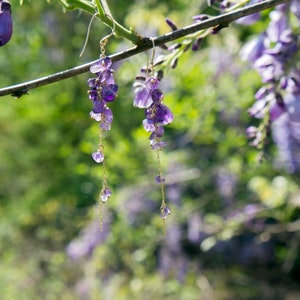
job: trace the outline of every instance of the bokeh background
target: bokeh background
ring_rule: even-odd
[[[132,84],[140,69],[147,62],[147,52],[115,64],[117,82],[120,88],[118,98],[112,105],[114,116],[112,130],[105,136],[108,176],[114,194],[105,206],[104,217],[104,230],[100,233],[97,200],[101,182],[102,168],[94,163],[90,155],[96,148],[98,141],[98,124],[89,118],[91,104],[88,99],[86,82],[90,75],[86,74],[33,90],[19,99],[9,96],[0,98],[0,299],[94,299],[208,299],[299,299],[300,258],[299,253],[299,209],[300,201],[299,174],[288,174],[278,166],[276,149],[271,139],[268,148],[268,157],[262,164],[258,163],[259,153],[249,145],[245,133],[246,128],[257,121],[250,119],[247,110],[253,102],[253,95],[261,85],[259,76],[240,60],[239,52],[244,42],[267,27],[269,11],[265,11],[261,20],[254,25],[246,27],[236,24],[205,40],[198,52],[187,52],[180,59],[176,69],[167,70],[162,83],[166,104],[172,109],[175,120],[166,130],[167,147],[162,154],[163,169],[166,175],[166,197],[172,212],[167,221],[167,235],[163,236],[162,221],[159,215],[160,191],[154,180],[156,169],[155,153],[150,150],[147,134],[142,127],[143,112],[132,107],[133,95]],[[99,40],[110,31],[97,20],[92,26],[89,41],[83,56],[79,57],[85,39],[90,16],[76,11],[66,13],[56,1],[27,1],[21,6],[18,0],[11,0],[15,30],[12,40],[0,50],[0,86],[4,87],[44,76],[99,58]],[[192,23],[192,16],[208,10],[206,2],[178,0],[110,1],[114,17],[147,37],[169,32],[165,17],[171,18],[179,27]],[[123,50],[131,45],[125,41],[112,38],[107,48],[107,54]]]

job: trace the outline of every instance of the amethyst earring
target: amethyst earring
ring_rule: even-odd
[[[92,153],[92,157],[95,162],[99,164],[102,163],[103,170],[102,185],[99,197],[100,227],[102,231],[103,204],[109,199],[112,194],[107,182],[106,163],[105,165],[106,160],[104,152],[103,135],[103,131],[110,131],[113,118],[112,110],[107,106],[110,102],[114,101],[117,96],[118,86],[115,82],[114,75],[114,71],[112,68],[112,62],[110,58],[105,56],[105,47],[110,36],[112,36],[114,31],[111,34],[103,38],[100,42],[100,52],[101,50],[100,60],[93,64],[90,68],[91,73],[95,74],[96,77],[88,79],[89,92],[88,90],[89,98],[94,106],[90,114],[91,118],[98,122],[99,122],[99,143],[96,151]]]
[[[144,109],[146,118],[143,121],[143,125],[145,130],[150,133],[149,137],[151,149],[156,151],[156,157],[158,165],[158,169],[156,177],[156,183],[160,185],[161,191],[161,204],[160,211],[164,224],[164,233],[166,233],[166,226],[165,222],[171,211],[166,203],[165,192],[165,179],[162,174],[161,165],[160,152],[167,144],[162,140],[164,133],[164,126],[170,124],[174,118],[172,113],[168,107],[163,103],[164,97],[163,93],[160,89],[159,86],[163,76],[163,72],[161,70],[155,74],[154,67],[155,45],[153,40],[153,52],[149,68],[147,65],[146,72],[146,78],[142,77],[138,77],[134,85],[135,87],[135,96],[133,106]]]

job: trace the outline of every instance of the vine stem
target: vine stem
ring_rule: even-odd
[[[99,15],[100,20],[110,27],[110,28],[114,28],[114,34],[117,36],[123,37],[132,42],[133,44],[138,45],[142,42],[143,38],[136,33],[132,31],[129,30],[123,26],[114,19],[107,3],[106,0],[95,0],[96,4]]]
[[[183,37],[201,30],[220,25],[227,25],[231,22],[245,16],[271,8],[277,5],[290,2],[292,0],[265,0],[265,1],[241,8],[232,12],[226,13],[219,16],[213,17],[203,21],[186,26],[182,28],[157,37],[149,38],[143,38],[141,43],[138,45],[121,52],[116,53],[110,56],[111,60],[114,62],[120,61],[153,48],[154,43],[156,47]],[[18,97],[26,94],[29,90],[56,82],[82,74],[88,72],[91,65],[97,61],[97,60],[76,67],[30,81],[7,87],[0,89],[0,96],[11,95]]]
[[[119,23],[113,18],[106,0],[95,0],[95,4],[93,4],[89,1],[83,0],[58,0],[64,8],[68,10],[81,9],[93,15],[97,12],[96,17],[98,18],[105,24],[111,28],[114,27],[114,33],[116,36],[123,37],[130,41],[136,45],[140,44],[142,41],[142,37],[137,34],[137,33],[126,28]]]

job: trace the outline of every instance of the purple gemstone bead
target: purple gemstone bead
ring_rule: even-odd
[[[159,86],[159,80],[153,77],[151,77],[147,79],[145,83],[145,86],[151,90],[157,89]]]
[[[102,96],[103,100],[107,102],[111,102],[114,101],[117,95],[118,87],[118,85],[112,84],[108,84],[110,85],[105,85],[102,90]]]
[[[157,89],[153,90],[151,95],[152,97],[153,102],[158,102],[162,101],[164,96],[161,90]]]
[[[93,119],[98,122],[101,121],[101,113],[94,113],[93,111],[91,112],[90,113],[90,117]]]
[[[153,132],[155,129],[155,125],[150,120],[146,119],[144,119],[143,122],[143,124],[145,131],[149,132]]]
[[[96,88],[91,88],[93,89],[89,90],[89,99],[93,101],[99,100],[98,92]]]
[[[93,107],[93,112],[97,114],[101,113],[103,112],[105,108],[105,104],[104,101],[102,101],[96,100],[95,102],[94,100]]]
[[[112,62],[110,58],[108,57],[106,57],[101,59],[95,63],[90,67],[90,72],[93,73],[97,73],[102,72],[108,69],[112,64]]]
[[[112,123],[113,119],[113,114],[111,109],[107,107],[105,107],[103,111],[103,114],[106,122],[111,123]]]
[[[106,202],[111,196],[112,194],[111,190],[107,187],[106,187],[101,191],[100,196],[100,198],[102,202]]]
[[[164,133],[164,128],[161,126],[157,126],[150,136],[149,139],[151,140],[159,138],[162,138]]]
[[[104,70],[100,73],[99,74],[98,79],[99,77],[99,82],[102,83],[107,83],[108,80],[112,77],[113,77],[113,73],[112,70],[108,69],[109,70]]]
[[[143,85],[136,90],[136,93],[134,101],[134,106],[140,108],[145,108],[149,107],[152,103],[153,101],[151,97],[151,90],[144,85]]]
[[[163,124],[163,125],[170,124],[173,120],[174,118],[172,112],[170,111],[168,107],[162,104],[158,104],[156,108],[156,118],[157,122]]]
[[[167,143],[166,142],[155,139],[151,140],[150,141],[151,149],[154,150],[159,150],[165,147],[166,147]]]
[[[92,153],[92,157],[96,163],[102,163],[104,160],[104,154],[98,150],[97,152]]]
[[[165,182],[165,178],[160,175],[157,175],[155,179],[157,184],[160,184]]]
[[[94,88],[95,88],[96,84],[96,78],[92,78],[88,79],[87,83],[89,87]]]
[[[162,207],[161,212],[161,216],[164,220],[170,215],[171,211],[167,206],[163,206],[165,207]]]

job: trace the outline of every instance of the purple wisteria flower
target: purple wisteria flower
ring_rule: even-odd
[[[290,9],[293,14],[300,20],[300,2],[297,0],[293,0],[290,5]]]
[[[261,15],[259,12],[246,16],[241,18],[236,21],[236,23],[244,25],[251,25],[256,22],[260,19]],[[255,4],[259,2],[261,2],[261,0],[250,0],[247,4],[247,6]]]
[[[267,43],[266,35],[267,34],[263,33],[253,39],[244,46],[241,50],[240,55],[243,60],[248,61],[251,63],[254,63],[263,53],[266,48],[266,41]]]
[[[93,104],[93,109],[90,113],[91,118],[95,120],[100,123],[100,128],[107,131],[110,130],[113,119],[113,114],[111,109],[106,105],[115,100],[118,90],[118,85],[115,84],[114,74],[114,70],[111,68],[112,62],[109,57],[104,57],[106,58],[102,58],[90,67],[91,73],[96,74],[96,78],[90,78],[87,83],[90,89],[88,93],[89,97]],[[104,160],[104,155],[100,149],[92,154],[93,159],[98,163],[102,163]]]
[[[261,148],[268,133],[272,128],[272,135],[277,145],[281,159],[289,172],[298,172],[300,167],[300,71],[297,67],[297,57],[296,55],[299,50],[299,39],[293,31],[289,21],[290,19],[289,12],[294,13],[300,22],[300,2],[295,0],[288,4],[283,4],[278,6],[275,10],[270,13],[271,20],[267,29],[256,38],[244,46],[241,52],[242,59],[247,60],[260,75],[262,80],[265,85],[260,88],[255,95],[256,101],[253,106],[249,109],[249,114],[254,117],[262,119],[262,123],[259,127],[250,126],[247,131],[248,137],[253,139],[252,144]]]
[[[11,10],[11,5],[9,1],[7,0],[1,0],[0,3],[0,47],[6,44],[11,39],[12,33],[13,23],[12,25]]]

